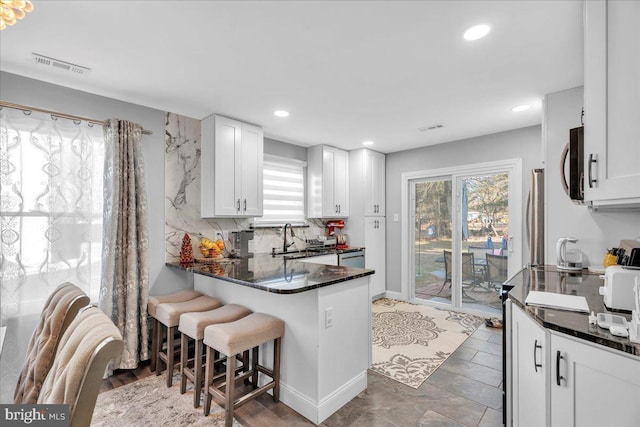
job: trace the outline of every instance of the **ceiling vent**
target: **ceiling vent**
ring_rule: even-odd
[[[421,132],[423,132],[436,129],[443,128],[443,126],[441,123],[437,123],[437,124],[430,125],[422,127],[418,129]]]
[[[66,71],[81,75],[87,75],[91,70],[90,68],[74,64],[61,60],[49,57],[36,53],[32,53],[32,56],[38,65],[39,64],[45,66],[56,68],[60,70]]]

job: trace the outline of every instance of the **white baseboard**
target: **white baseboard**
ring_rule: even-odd
[[[294,389],[281,382],[280,385],[280,400],[312,422],[316,424],[320,424],[326,419],[359,394],[359,393],[367,388],[367,370],[352,379],[316,405],[313,400]]]
[[[366,370],[355,377],[321,401],[318,410],[318,423],[322,422],[354,398],[361,392],[367,388],[367,372]]]
[[[399,300],[403,300],[404,302],[405,298],[404,296],[401,292],[387,291],[385,293],[385,297],[387,298]]]

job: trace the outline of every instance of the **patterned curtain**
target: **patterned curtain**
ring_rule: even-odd
[[[144,165],[140,148],[141,130],[140,126],[127,121],[112,119],[109,127],[105,127],[106,139],[106,154],[104,176],[104,216],[103,269],[100,293],[100,307],[114,322],[122,334],[125,345],[119,365],[112,368],[131,369],[136,368],[140,360],[148,359],[148,333],[146,309],[147,305],[149,281],[148,262],[148,230],[146,194],[144,182]]]
[[[0,107],[0,326],[7,326],[0,364],[1,402],[6,403],[12,402],[13,389],[25,358],[26,349],[47,297],[61,283],[68,281],[77,285],[96,302],[99,296],[102,241],[104,138],[103,128],[45,114]]]

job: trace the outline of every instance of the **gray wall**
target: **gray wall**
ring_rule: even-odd
[[[564,192],[561,186],[559,164],[562,151],[568,140],[569,129],[580,126],[580,114],[583,103],[583,87],[578,87],[554,93],[545,96],[545,129],[543,137],[546,149],[545,158],[546,177],[545,182],[546,223],[545,234],[545,263],[556,264],[555,245],[559,237],[577,237],[584,255],[583,259],[584,265],[601,265],[606,248],[617,247],[620,240],[640,237],[640,211],[621,210],[617,211],[590,211],[587,207],[574,204]]]
[[[151,292],[156,294],[171,284],[174,274],[164,266],[164,145],[165,113],[162,111],[80,91],[0,71],[0,96],[3,101],[41,108],[96,119],[120,118],[138,123],[154,133],[142,137],[142,146],[146,169],[146,180],[149,215],[149,259]]]
[[[393,219],[395,214],[401,215],[401,174],[406,172],[433,169],[516,158],[522,158],[523,184],[523,211],[524,209],[529,186],[529,170],[542,166],[541,135],[541,125],[524,128],[411,150],[388,154],[386,158],[386,169],[387,255],[387,290],[397,292],[401,291],[401,219],[397,223]],[[523,250],[523,260],[528,260],[528,252]]]

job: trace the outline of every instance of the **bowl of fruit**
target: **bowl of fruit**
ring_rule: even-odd
[[[222,253],[225,247],[223,240],[221,239],[214,241],[205,237],[201,237],[200,244],[199,248],[202,254],[206,258],[223,258]]]

